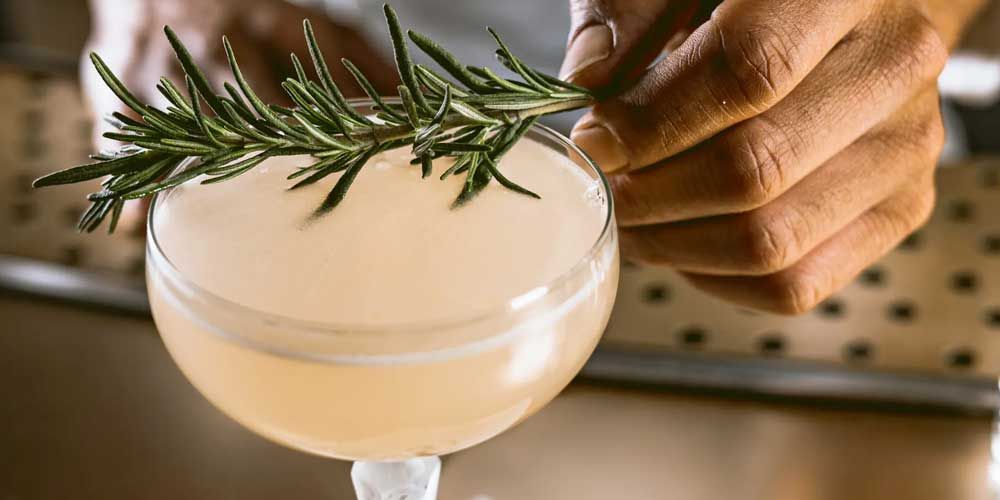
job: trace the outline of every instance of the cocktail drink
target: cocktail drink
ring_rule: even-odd
[[[245,79],[228,38],[222,43],[236,85],[227,83],[222,96],[169,26],[164,31],[184,72],[184,90],[165,77],[156,88],[170,104],[162,108],[139,100],[96,53],[90,58],[105,84],[135,115],[114,113],[107,120],[117,131],[103,134],[123,144],[116,150],[93,155],[94,162],[51,173],[33,182],[36,188],[103,179],[77,227],[94,232],[105,220],[113,232],[127,201],[154,195],[147,226],[147,279],[152,312],[167,348],[185,375],[213,404],[246,427],[279,443],[320,455],[356,461],[351,475],[362,499],[427,500],[436,495],[440,455],[470,447],[500,433],[545,405],[574,377],[593,350],[607,322],[617,287],[619,260],[612,202],[606,178],[571,142],[535,122],[540,116],[592,106],[597,97],[589,90],[528,67],[492,29],[497,58],[515,77],[505,79],[488,68],[465,65],[429,37],[402,27],[392,7],[384,5],[384,12],[400,82],[397,99],[383,96],[355,64],[340,61],[371,101],[348,102],[334,79],[309,21],[302,23],[315,80],[295,54],[290,57],[296,74],[281,83],[293,107],[265,103]],[[411,41],[447,75],[414,62],[408,53]]]
[[[542,199],[534,199],[492,184],[473,201],[454,210],[450,205],[465,178],[436,179],[451,161],[436,160],[432,179],[422,179],[408,148],[378,153],[358,175],[348,199],[324,218],[310,218],[318,194],[329,190],[337,175],[294,193],[280,189],[302,160],[296,157],[270,158],[253,172],[217,185],[184,184],[156,196],[149,220],[147,279],[154,318],[168,350],[188,379],[218,408],[248,428],[272,440],[314,454],[357,461],[355,480],[360,498],[434,497],[438,455],[454,452],[489,439],[541,408],[569,383],[592,352],[608,320],[618,282],[618,250],[609,190],[599,170],[564,137],[537,125],[502,160],[498,167],[509,178],[532,188]]]

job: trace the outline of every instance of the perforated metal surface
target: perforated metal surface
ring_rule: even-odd
[[[94,190],[95,185],[74,185],[44,190],[33,190],[30,185],[33,179],[47,172],[88,161],[87,156],[91,151],[91,122],[84,108],[76,82],[69,77],[26,73],[0,67],[0,132],[0,254],[24,256],[77,268],[98,269],[136,275],[142,271],[143,242],[124,234],[79,234],[73,228],[87,205],[85,195]]]
[[[893,253],[861,275],[855,283],[811,313],[794,319],[742,311],[698,292],[669,270],[625,266],[615,312],[601,348],[584,374],[597,377],[690,382],[706,381],[728,369],[739,367],[745,371],[730,371],[725,386],[737,389],[761,384],[763,372],[773,393],[841,395],[865,387],[880,387],[875,397],[892,399],[898,387],[894,381],[878,386],[880,374],[932,377],[908,380],[932,399],[944,394],[953,401],[989,400],[979,406],[997,406],[994,377],[1000,374],[1000,220],[993,216],[1000,208],[1000,159],[984,160],[938,170],[939,205],[930,223]],[[143,242],[127,235],[77,234],[72,228],[83,206],[83,197],[93,186],[70,186],[34,192],[29,181],[48,171],[85,160],[89,149],[89,122],[74,81],[68,77],[35,77],[11,70],[0,72],[0,184],[0,284],[36,292],[57,291],[59,280],[25,285],[24,274],[4,280],[5,269],[24,269],[23,261],[3,257],[13,255],[65,266],[47,269],[53,272],[76,271],[74,286],[55,295],[88,298],[84,284],[96,269],[132,279],[124,293],[111,293],[123,280],[95,281],[96,297],[130,297],[131,305],[120,305],[123,309],[140,310]],[[810,381],[790,389],[793,373]],[[849,381],[830,382],[829,374],[850,376]],[[636,375],[636,366],[643,366],[644,374]],[[663,368],[666,359],[674,368]]]

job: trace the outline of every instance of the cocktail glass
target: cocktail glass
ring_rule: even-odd
[[[593,163],[567,139],[545,126],[535,126],[525,137],[572,158],[593,181],[587,195],[602,206],[603,230],[580,260],[568,263],[559,277],[495,305],[441,321],[386,326],[316,323],[254,310],[207,291],[177,269],[157,240],[156,212],[169,191],[158,194],[150,209],[147,244],[147,280],[153,316],[167,349],[186,377],[216,407],[249,429],[278,443],[321,456],[356,461],[351,472],[359,499],[434,499],[441,467],[438,456],[473,446],[501,433],[544,406],[570,382],[593,351],[607,323],[617,288],[619,259],[612,201],[607,180]]]

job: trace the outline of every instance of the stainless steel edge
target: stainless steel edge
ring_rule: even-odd
[[[582,377],[597,380],[688,387],[700,389],[749,392],[757,395],[872,402],[957,409],[979,412],[1000,408],[1000,391],[996,380],[988,377],[950,377],[848,368],[824,363],[783,359],[709,355],[689,353],[631,351],[611,346],[600,346],[580,373]]]
[[[86,305],[103,307],[133,314],[149,315],[149,308],[144,284],[141,280],[116,274],[85,270],[19,257],[0,255],[0,290],[5,290],[41,296]]]
[[[601,345],[581,372],[581,377],[594,380],[752,393],[759,395],[849,401],[864,401],[893,404],[937,407],[973,411],[1000,409],[1000,393],[996,380],[986,377],[925,375],[914,373],[853,368],[825,363],[787,359],[661,351],[641,351],[613,345]],[[0,289],[46,297],[78,304],[101,307],[132,314],[149,315],[149,308],[144,283],[140,280],[116,274],[82,270],[20,257],[0,256]]]

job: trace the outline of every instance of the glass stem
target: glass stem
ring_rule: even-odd
[[[351,475],[358,500],[436,500],[441,466],[441,460],[437,456],[416,458],[398,462],[357,462],[353,464]]]

